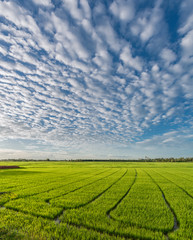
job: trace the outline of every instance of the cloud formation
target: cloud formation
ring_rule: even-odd
[[[129,0],[104,2],[99,0],[92,3],[86,0],[75,1],[65,0],[58,1],[44,0],[31,0],[27,2],[9,0],[0,2],[0,107],[1,111],[0,122],[0,133],[2,149],[8,149],[10,139],[20,151],[29,151],[32,146],[46,154],[51,149],[55,152],[65,151],[65,158],[83,157],[95,157],[122,156],[121,151],[127,146],[126,156],[138,156],[134,146],[145,146],[139,143],[150,139],[149,145],[154,143],[150,140],[156,138],[169,144],[173,138],[162,140],[163,136],[174,129],[179,132],[182,127],[189,129],[187,136],[192,136],[192,127],[190,119],[192,119],[193,87],[192,79],[193,75],[192,62],[193,13],[190,9],[192,5],[191,1],[186,0],[176,6],[166,5],[163,1],[157,0],[153,5],[148,2],[145,6],[142,1],[134,2]],[[178,25],[176,30],[170,31],[173,22],[166,19],[166,11],[171,12],[178,11]],[[16,144],[20,140],[26,142],[26,146]],[[101,143],[104,147],[102,156],[100,153]],[[191,143],[191,138],[182,135]],[[49,147],[44,150],[45,145]]]

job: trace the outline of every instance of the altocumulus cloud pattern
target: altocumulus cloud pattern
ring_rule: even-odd
[[[151,157],[162,156],[188,156],[192,154],[193,122],[193,67],[193,0],[174,1],[118,0],[27,0],[0,0],[0,7],[0,145],[1,158],[22,157],[42,158],[47,157],[58,159],[83,157],[104,158],[136,158],[148,153]]]

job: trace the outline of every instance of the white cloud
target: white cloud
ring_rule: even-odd
[[[189,74],[188,73],[184,74],[184,75],[181,80],[180,83],[182,87],[184,92],[185,92],[185,96],[188,100],[193,99],[193,90],[192,92],[193,85],[192,78],[193,74]]]
[[[123,62],[124,64],[129,66],[139,71],[141,71],[143,66],[141,59],[138,57],[139,56],[133,57],[129,46],[125,46],[122,50],[121,55],[120,53],[120,58]]]
[[[165,121],[182,121],[181,113],[187,109],[183,106],[190,105],[193,97],[192,90],[192,83],[191,56],[193,47],[191,43],[192,31],[189,23],[182,25],[180,34],[184,34],[181,40],[182,56],[172,51],[176,47],[167,41],[157,49],[154,41],[162,25],[162,16],[157,16],[162,12],[159,0],[152,11],[145,9],[143,13],[139,10],[136,14],[131,1],[113,2],[110,7],[110,13],[102,1],[98,2],[91,7],[87,0],[74,1],[64,0],[59,9],[50,7],[51,1],[33,1],[42,6],[36,11],[30,10],[16,2],[6,1],[0,2],[0,13],[2,20],[0,27],[0,53],[2,57],[0,61],[0,100],[1,104],[0,129],[0,135],[2,139],[11,139],[36,140],[44,140],[45,144],[49,144],[60,149],[65,145],[71,149],[81,146],[91,157],[92,153],[87,150],[88,142],[95,144],[102,142],[105,146],[109,143],[124,144],[134,141],[153,125],[161,124]],[[150,43],[157,50],[151,56],[147,49]],[[136,153],[134,146],[127,145],[128,149]],[[171,143],[167,138],[163,137],[161,141]],[[35,146],[32,144],[24,155],[29,153],[30,148]],[[178,98],[183,99],[182,104],[178,103]],[[122,35],[123,27],[127,33]],[[72,152],[68,151],[66,153],[74,156]],[[119,155],[117,149],[113,154]],[[84,152],[78,150],[77,155]],[[130,28],[134,36],[130,35]],[[117,23],[121,25],[117,29]],[[148,62],[145,55],[149,57]]]
[[[81,21],[84,17],[81,7],[80,9],[78,6],[79,5],[77,0],[72,0],[74,1],[68,0],[63,0],[63,5],[64,9],[66,9],[71,15],[75,20]],[[84,7],[85,6],[84,1],[81,1],[81,3]],[[85,11],[84,10],[84,14],[85,12],[87,13],[88,11],[89,10]],[[86,7],[85,8],[86,10]]]
[[[35,4],[44,6],[49,7],[53,6],[51,0],[33,0],[33,1]]]
[[[186,137],[188,133],[187,134],[187,130],[191,136],[192,129],[186,130],[184,130],[180,129],[182,130],[168,132],[162,135],[155,135],[154,137],[144,140],[140,142],[137,142],[136,146],[134,146],[135,149],[139,151],[142,149],[143,154],[153,158],[158,157],[187,157],[191,156],[191,152],[189,149],[192,143],[188,141]],[[181,149],[180,154],[179,153],[178,149]]]
[[[41,32],[36,22],[29,12],[15,3],[13,2],[0,2],[0,16],[2,16],[6,18],[6,19],[10,21],[17,26],[18,30],[21,28],[24,30],[28,29],[33,36],[32,38],[37,42],[39,46],[46,50],[47,52],[51,52],[53,49],[53,45],[49,43],[49,42],[46,38]],[[18,33],[21,31],[17,31]]]
[[[193,10],[192,12],[193,6],[193,2],[190,0],[185,0],[181,2],[180,7],[180,26],[178,30],[179,33],[181,34],[185,34],[191,30],[193,29],[193,24],[192,26],[193,20]]]
[[[184,34],[190,31],[191,29],[192,31],[193,25],[193,14],[189,16],[187,20],[183,26],[184,27],[182,27],[177,31],[181,34]]]
[[[79,38],[80,37],[75,34],[77,34],[75,30],[75,32],[73,32],[68,23],[68,22],[58,17],[53,13],[52,14],[52,18],[56,31],[55,38],[58,43],[56,46],[60,46],[61,47],[58,49],[56,49],[59,54],[61,53],[62,48],[63,46],[64,55],[66,51],[69,54],[70,58],[80,58],[82,60],[86,60],[89,56],[89,54],[86,48],[82,44]],[[71,59],[64,63],[70,64],[70,61]]]
[[[111,49],[117,52],[120,50],[120,45],[119,40],[116,35],[115,30],[114,32],[113,28],[109,22],[109,20],[104,18],[104,22],[97,28],[97,32],[99,33],[109,46]]]
[[[132,1],[120,1],[114,0],[110,7],[111,12],[118,18],[122,21],[126,21],[127,22],[131,21],[134,17],[135,11],[134,6]]]
[[[181,41],[181,45],[184,51],[185,55],[191,56],[193,53],[193,40],[192,42],[193,36],[193,30],[190,31],[183,37]]]
[[[13,2],[0,2],[0,15],[6,18],[10,21],[17,25],[19,27],[21,27],[29,29],[34,33],[37,32],[39,32],[39,30],[35,22],[28,12]]]
[[[83,14],[85,18],[90,19],[91,17],[91,10],[87,0],[80,0],[80,3],[82,8]]]
[[[162,21],[162,11],[160,7],[162,0],[157,0],[153,9],[146,9],[141,12],[138,13],[136,17],[135,21],[133,21],[131,27],[131,31],[135,36],[139,36],[142,42],[147,42],[151,38],[157,34],[158,34],[162,25],[163,25]]]
[[[176,59],[176,54],[170,49],[164,48],[161,53],[160,55],[162,59],[169,63],[174,62]]]
[[[0,46],[0,53],[4,55],[4,56],[7,55],[7,52],[5,48]]]

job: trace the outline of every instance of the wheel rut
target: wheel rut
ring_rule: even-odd
[[[70,222],[68,222],[68,225],[73,226],[79,228],[83,228],[88,230],[92,230],[97,232],[101,234],[109,234],[107,235],[115,237],[119,237],[129,240],[151,240],[151,238],[142,236],[137,236],[131,233],[124,233],[114,232],[97,227],[92,227],[88,225],[84,224],[78,224]]]
[[[132,223],[130,223],[130,227],[131,226],[152,231],[155,231],[162,232],[166,238],[167,240],[168,238],[167,234],[169,234],[171,232],[175,231],[179,228],[179,224],[175,213],[171,207],[169,203],[165,197],[165,196],[162,190],[155,180],[145,171],[148,176],[149,176],[159,189],[162,194],[162,196],[166,205],[170,210],[171,211],[174,218],[174,224],[173,229],[167,232],[160,231],[160,229],[158,229],[154,228],[154,229],[147,227],[141,227],[140,225]],[[137,178],[137,170],[135,176],[133,183],[128,190],[118,202],[110,209],[106,212],[106,215],[110,218],[115,221],[122,221],[115,218],[110,215],[111,211],[115,210],[121,202],[129,193],[131,189],[135,183]]]
[[[63,196],[68,195],[68,194],[76,191],[80,189],[93,184],[93,183],[97,183],[96,182],[106,178],[107,177],[108,177],[118,172],[120,170],[117,171],[112,173],[104,177],[97,179],[97,180],[90,183],[84,185],[73,190],[68,192],[56,197],[51,198],[45,201],[48,203],[50,202],[50,200],[62,197]],[[97,174],[93,176],[99,175],[100,174]],[[88,177],[87,179],[89,179]]]
[[[36,193],[23,196],[15,198],[16,199],[12,199],[14,200],[26,198],[39,195],[45,193],[49,192],[53,190],[63,188],[61,187],[67,186],[71,184],[77,183],[83,181],[81,180],[85,180],[93,177],[105,172],[108,172],[108,170],[106,171],[107,170],[103,171],[87,178],[83,178],[83,179],[71,182],[70,182],[59,187],[53,188],[51,188],[51,189]],[[71,174],[70,176],[74,175],[76,174]],[[49,198],[48,201],[44,201],[47,202],[49,202]],[[77,174],[79,173],[75,173]],[[53,182],[55,182],[54,180]],[[45,183],[44,185],[46,185]],[[27,189],[26,187],[25,189]],[[62,194],[61,196],[63,196]]]
[[[40,187],[47,186],[49,184],[57,183],[57,182],[62,180],[66,180],[67,179],[63,177],[59,177],[59,178],[55,180],[49,181],[45,183],[38,184],[38,188],[39,187],[42,186]],[[34,183],[33,185],[29,187],[30,186],[22,188],[22,190],[32,189],[37,187],[36,184],[34,187]],[[69,177],[80,174],[85,173],[83,172],[77,172],[75,173],[69,174],[68,177]],[[22,184],[20,185],[12,186],[13,189],[15,187],[16,188],[24,185]],[[49,189],[49,191],[52,190],[54,189]],[[29,185],[31,184],[33,183],[29,183]],[[39,194],[43,193],[41,192],[42,193],[37,193]],[[31,195],[26,195],[29,196]]]
[[[9,192],[0,192],[0,195],[11,193]]]
[[[114,182],[108,187],[104,190],[89,201],[83,204],[81,204],[77,206],[73,207],[63,208],[62,214],[61,212],[59,215],[55,216],[57,217],[54,219],[58,224],[60,222],[60,218],[63,214],[65,210],[77,209],[85,206],[93,202],[103,195],[106,192],[114,185],[124,177],[128,171],[127,169],[124,174]]]
[[[62,209],[59,213],[59,214],[54,217],[42,216],[44,215],[29,213],[28,211],[22,210],[18,210],[17,208],[9,206],[6,206],[7,209],[10,209],[16,211],[21,212],[25,214],[29,214],[36,217],[40,217],[49,219],[54,220],[57,222],[61,221],[59,219],[61,215],[62,215],[65,210],[70,209],[74,209],[82,207],[87,205],[95,200],[99,197],[106,191],[114,184],[119,180],[119,179],[115,182],[107,189],[98,195],[96,196],[90,201],[84,204],[82,204],[76,207],[70,208],[60,208]],[[120,169],[106,176],[96,180],[96,181],[93,182],[86,185],[82,186],[79,188],[71,191],[67,193],[66,194],[66,195],[70,193],[71,192],[75,192],[75,191],[92,184],[102,179],[106,179],[105,178],[110,176],[118,172],[119,170],[120,172]],[[126,173],[125,171],[124,176]],[[8,200],[6,203],[9,202]]]
[[[86,229],[87,230],[91,230],[97,232],[101,234],[106,234],[110,236],[117,237],[121,237],[125,239],[132,240],[130,239],[137,240],[149,240],[149,238],[137,236],[131,233],[127,233],[113,232],[109,230],[98,227],[93,227],[89,225],[83,223],[79,224],[72,222],[65,222],[70,226],[75,227],[79,229],[80,228]],[[66,209],[65,209],[56,217],[55,218],[51,218],[30,213],[20,210],[10,208],[12,211],[19,212],[36,217],[46,219],[50,221],[53,221],[58,225],[62,224],[60,220],[60,215],[61,217]],[[90,201],[82,205],[71,209],[74,209],[86,206],[87,205],[94,201],[101,196],[106,192],[114,185],[124,177],[128,171],[127,169],[121,177],[120,177],[113,183],[107,188]],[[121,202],[129,193],[135,182],[137,178],[137,170],[135,176],[135,177],[130,187],[120,200],[115,204],[113,208],[111,208],[109,212],[110,212],[116,208]],[[139,229],[143,229],[139,226],[135,226],[138,227]],[[4,207],[4,206],[1,208],[5,208],[9,209],[8,207]],[[153,231],[154,230],[146,228],[148,229],[146,230],[152,230],[153,233]]]
[[[179,178],[179,176],[173,173],[167,172],[169,171],[165,171],[164,172],[169,174],[167,175],[172,175]],[[180,176],[180,178],[185,179],[187,181],[191,182],[191,184],[193,180],[191,180],[183,176]]]
[[[115,210],[118,206],[129,193],[131,189],[135,183],[137,178],[137,172],[135,168],[135,175],[134,179],[132,183],[125,194],[119,199],[115,205],[106,212],[106,215],[110,218],[116,220],[110,215],[111,211]]]
[[[170,182],[179,188],[184,192],[187,194],[185,195],[187,195],[191,198],[193,199],[193,196],[189,193],[183,188],[171,180],[159,173],[157,173],[156,171],[154,172],[158,174],[164,178],[168,181]]]
[[[167,200],[163,191],[159,185],[151,175],[144,170],[144,173],[145,171],[147,175],[151,178],[154,183],[159,189],[162,195],[162,197],[166,205],[172,214],[173,216],[173,228],[170,230],[163,232],[167,240],[168,238],[169,240],[168,234],[173,232],[179,229],[180,225],[179,227],[179,222],[177,218],[177,216],[175,212],[171,206],[168,200]]]
[[[75,227],[78,229],[82,228],[87,230],[91,230],[96,232],[100,234],[106,234],[111,237],[120,237],[127,240],[150,240],[149,238],[143,237],[137,237],[133,234],[125,233],[114,232],[97,227],[93,227],[86,224],[77,224],[73,222],[65,222],[66,224],[70,226]],[[39,218],[40,217],[43,219],[49,220],[49,221],[53,222],[53,219],[48,218],[48,217],[38,216],[34,214],[30,214],[24,211],[19,211],[15,209],[11,209],[11,210],[15,212],[19,212],[24,214],[29,215],[33,217]],[[56,225],[60,225],[61,221],[54,220],[54,221]],[[1,207],[0,209],[8,209],[10,208],[5,207]]]

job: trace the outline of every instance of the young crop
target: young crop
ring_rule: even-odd
[[[159,163],[97,162],[48,162],[19,162],[14,164],[19,165],[20,169],[1,169],[0,180],[0,239],[11,240],[45,240],[76,240],[90,239],[111,240],[131,239],[134,240],[186,240],[193,239],[193,223],[192,219],[193,213],[193,163]]]

